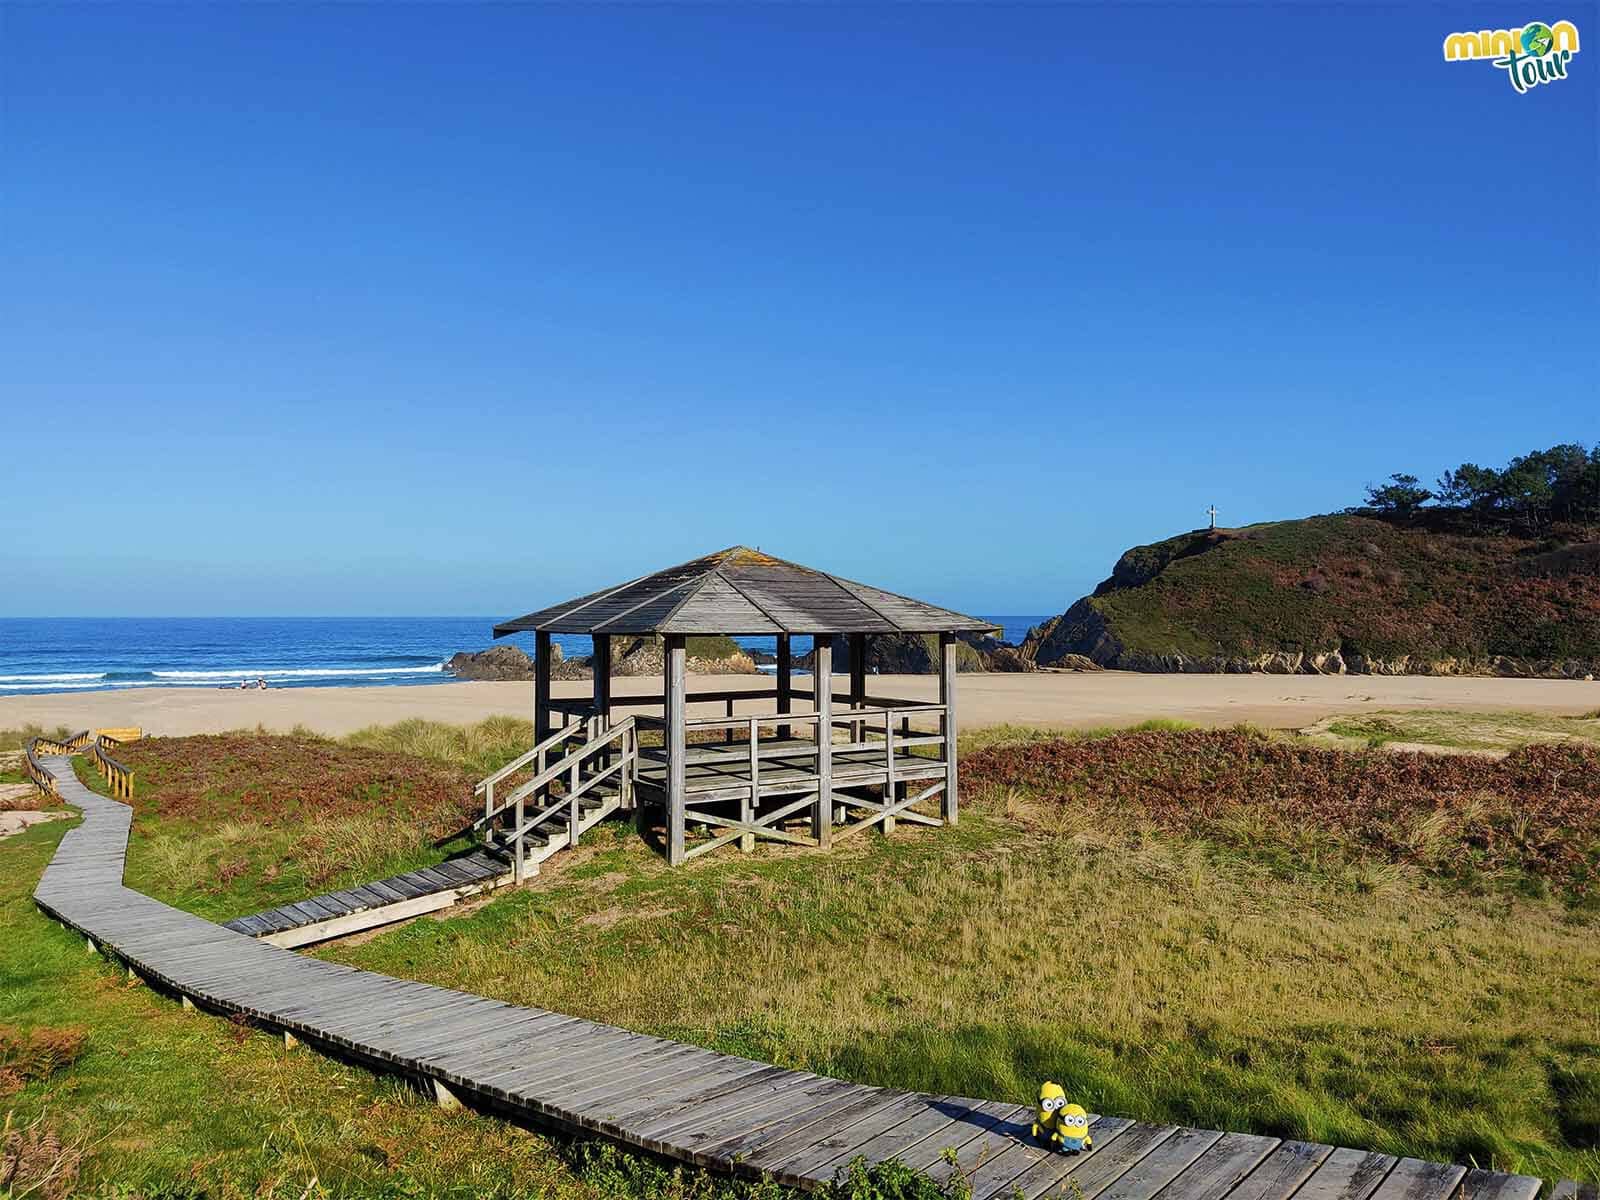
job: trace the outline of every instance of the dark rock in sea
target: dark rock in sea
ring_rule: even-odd
[[[452,656],[445,665],[445,670],[461,680],[521,681],[534,679],[534,663],[532,658],[516,645],[504,644],[476,652],[460,652]],[[552,646],[552,666],[558,666],[561,660],[560,646]]]

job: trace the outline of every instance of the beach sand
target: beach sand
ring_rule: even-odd
[[[1301,728],[1340,712],[1430,708],[1481,711],[1512,710],[1573,715],[1600,709],[1600,683],[1563,680],[1433,677],[1229,675],[1167,675],[1107,672],[962,675],[958,691],[958,721],[963,730],[1005,724],[1069,728],[1135,724],[1154,717],[1174,718],[1214,727],[1246,722],[1273,728]],[[335,736],[367,726],[417,717],[465,724],[496,714],[531,716],[532,683],[464,682],[425,686],[301,688],[257,691],[187,688],[159,688],[0,697],[0,728],[17,728],[29,723],[80,728],[137,725],[154,734],[179,735],[258,727],[283,732],[297,725]],[[874,676],[868,680],[870,694],[929,700],[937,696],[937,679],[926,676]],[[691,692],[772,688],[771,677],[692,676]],[[660,693],[659,679],[623,678],[613,681],[616,697]],[[577,697],[591,694],[588,682],[556,683],[556,696]],[[691,705],[692,715],[722,715],[723,704]],[[739,704],[738,711],[771,711],[768,703]],[[810,677],[796,677],[796,687],[808,687]],[[845,679],[835,679],[835,692],[846,689]]]

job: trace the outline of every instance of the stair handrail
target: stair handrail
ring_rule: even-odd
[[[531,763],[541,759],[556,746],[581,735],[594,717],[572,721],[474,786],[474,795],[485,795],[485,810],[483,815],[435,840],[434,847],[441,846],[462,836],[478,832],[492,820],[515,808],[537,789],[545,786],[572,768],[574,757],[581,761],[585,750],[599,748],[610,744],[616,731],[632,727],[631,717],[614,724],[606,734],[595,740],[586,742],[578,750],[569,752],[554,764],[546,765],[508,797],[496,805],[493,790],[496,783]]]
[[[478,782],[474,787],[474,795],[481,794],[498,782],[529,764],[561,742],[577,735],[583,729],[585,718],[578,718],[551,735],[526,752]]]
[[[536,793],[537,779],[526,784],[514,795],[515,812],[511,840],[513,859],[513,882],[520,885],[523,881],[525,868],[524,837],[535,827],[564,810],[568,819],[568,850],[576,847],[579,840],[581,820],[580,800],[583,794],[614,770],[619,772],[619,794],[626,798],[630,782],[629,770],[637,764],[638,742],[635,726],[631,718],[623,718],[602,733],[596,733],[602,719],[597,715],[587,719],[591,738],[540,774],[558,776],[561,769],[570,770],[570,784],[566,794],[559,803],[545,805],[532,822],[525,821],[525,799],[527,794]],[[620,738],[623,751],[617,762],[585,781],[579,782],[583,760],[607,749]],[[546,788],[553,778],[542,785]]]
[[[496,812],[500,812],[533,794],[571,771],[598,750],[607,747],[632,728],[632,718],[628,717],[616,722],[605,732],[585,742],[559,760],[550,764],[515,790]],[[486,821],[486,817],[480,819],[479,823]]]
[[[133,792],[133,770],[106,753],[106,745],[121,746],[121,742],[116,739],[97,735],[89,750],[90,761],[96,766],[111,789],[113,797],[124,800],[131,800]]]
[[[37,754],[42,743],[57,744],[50,740],[34,736],[27,745],[25,752],[25,770],[30,780],[42,795],[59,798],[59,789],[53,774],[46,769]]]
[[[632,752],[625,749],[622,756],[599,772],[583,779],[554,803],[540,810],[532,819],[510,831],[509,836],[530,832],[559,812],[567,811],[573,801],[580,799],[597,785],[609,778],[633,760]],[[569,773],[593,752],[603,748],[616,739],[611,732],[586,745],[549,769],[553,772],[560,768]],[[619,724],[614,731],[619,735],[629,732],[625,725]],[[514,806],[517,800],[527,797],[514,797],[509,803]]]

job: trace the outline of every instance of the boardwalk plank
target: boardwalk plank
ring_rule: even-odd
[[[1401,1158],[1372,1195],[1372,1200],[1450,1200],[1466,1174],[1466,1168],[1453,1164],[1438,1164],[1412,1158]]]
[[[1335,1149],[1295,1195],[1295,1200],[1367,1200],[1394,1167],[1398,1160],[1388,1155],[1351,1149]]]
[[[1300,1141],[1286,1141],[1281,1144],[1227,1196],[1227,1200],[1288,1200],[1334,1150],[1331,1146]]]
[[[1036,1187],[1048,1192],[1051,1174],[1059,1178],[1103,1149],[1134,1124],[1130,1119],[1099,1117],[1091,1120],[1092,1146],[1075,1157],[1042,1145],[1031,1136],[1031,1117],[1027,1137],[976,1168],[968,1180],[972,1200],[982,1200],[1011,1195],[1015,1185],[1020,1186],[1023,1177],[1031,1174]]]
[[[1536,1200],[1542,1186],[1542,1181],[1535,1177],[1497,1172],[1475,1168],[1468,1171],[1462,1181],[1459,1195],[1461,1200]]]
[[[1066,1187],[1075,1198],[1081,1194],[1084,1200],[1092,1200],[1163,1142],[1178,1132],[1176,1127],[1151,1125],[1135,1122],[1106,1148],[1074,1164],[1064,1176],[1058,1172],[1040,1171],[1043,1182],[1031,1172],[1016,1182],[1025,1200],[1047,1194],[1054,1195]]]

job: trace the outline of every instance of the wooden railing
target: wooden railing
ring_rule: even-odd
[[[59,790],[53,775],[47,770],[41,760],[40,755],[60,754],[59,750],[43,748],[60,745],[48,739],[34,737],[28,744],[25,751],[25,770],[30,780],[42,795],[59,798]]]
[[[779,694],[777,688],[753,688],[749,689],[726,689],[688,693],[685,698],[686,704],[721,702],[731,703],[747,700],[776,700]],[[665,708],[665,693],[628,695],[612,694],[609,699],[610,709],[633,708]],[[550,709],[574,715],[585,715],[594,712],[593,701],[588,698],[551,698],[548,702]]]
[[[686,719],[685,736],[695,731],[726,733],[724,742],[685,742],[684,766],[719,768],[713,785],[688,789],[684,819],[723,831],[685,852],[685,861],[737,840],[746,851],[760,838],[803,845],[816,845],[816,839],[782,829],[779,825],[817,803],[822,781],[818,727],[823,716],[813,711]],[[921,747],[941,748],[928,762],[930,769],[943,760],[947,739],[941,731],[946,706],[921,702],[890,701],[886,706],[834,709],[828,716],[829,797],[823,803],[857,809],[866,815],[856,822],[841,821],[836,837],[881,823],[892,831],[896,817],[937,826],[943,821],[912,810],[944,789],[945,782],[901,761],[906,751]],[[836,792],[833,781],[869,764],[877,773],[868,786],[882,785],[883,801]],[[696,806],[735,800],[740,804],[737,817]],[[665,728],[663,718],[640,716],[633,719],[643,728]],[[912,721],[933,720],[935,732],[913,728]],[[795,727],[809,727],[811,736],[791,737]],[[912,779],[930,785],[913,792]],[[833,735],[842,728],[846,741],[835,741]],[[762,800],[778,802],[762,812]],[[663,750],[650,753],[661,762]],[[850,754],[847,767],[839,759]]]
[[[102,734],[95,738],[89,750],[89,760],[109,786],[113,797],[124,800],[131,800],[133,793],[133,771],[106,751],[123,745],[119,739]]]
[[[599,717],[589,716],[564,727],[484,780],[474,790],[484,796],[484,814],[468,828],[489,835],[494,820],[510,816],[510,826],[501,836],[512,847],[514,883],[523,882],[526,837],[559,816],[566,816],[568,847],[578,845],[581,829],[581,799],[605,781],[616,780],[620,805],[631,808],[638,749],[637,729],[631,716],[612,723],[603,730]],[[497,804],[494,793],[497,784],[531,766],[535,773]],[[549,758],[559,747],[562,753],[554,762]]]

